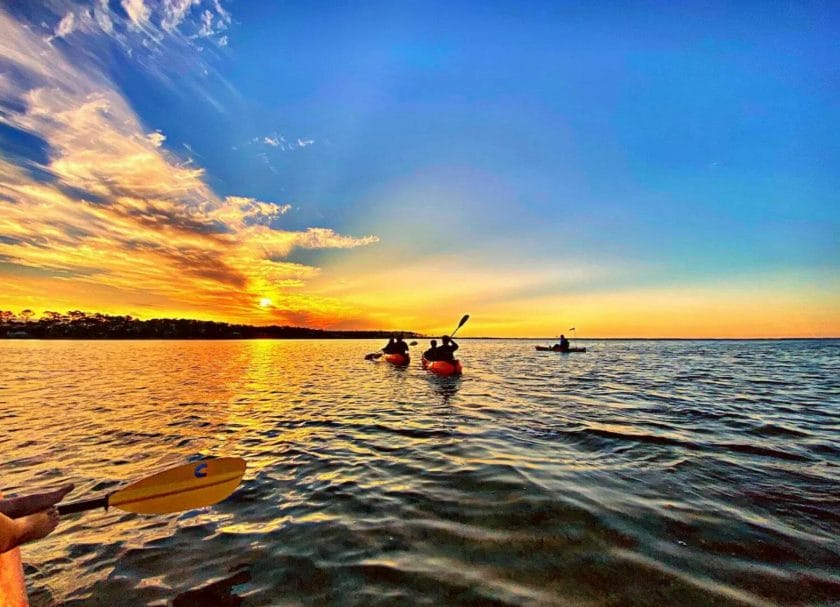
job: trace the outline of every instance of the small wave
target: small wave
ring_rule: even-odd
[[[766,447],[762,447],[757,445],[730,443],[721,443],[716,446],[735,452],[764,457],[771,457],[791,461],[797,461],[802,462],[811,460],[811,458],[806,456]]]
[[[773,437],[778,436],[809,437],[811,434],[792,428],[772,423],[767,423],[751,430],[750,433],[760,436],[769,436]]]

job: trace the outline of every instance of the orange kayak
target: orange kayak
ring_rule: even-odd
[[[410,364],[410,356],[397,353],[393,354],[386,354],[382,356],[383,360],[397,366],[404,366]]]
[[[0,555],[0,607],[28,607],[28,601],[19,547],[1,554]]]
[[[422,362],[422,367],[426,370],[441,376],[460,375],[462,374],[462,366],[459,360],[449,361],[429,361],[423,357]]]

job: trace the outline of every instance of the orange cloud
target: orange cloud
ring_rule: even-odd
[[[377,236],[352,237],[319,226],[296,232],[277,227],[292,206],[233,196],[221,199],[203,181],[203,170],[163,149],[164,133],[147,134],[131,107],[102,74],[78,69],[55,48],[0,11],[0,56],[26,78],[0,77],[0,96],[18,101],[22,109],[5,114],[0,120],[9,126],[44,140],[48,156],[47,163],[0,161],[0,281],[38,289],[43,307],[55,308],[50,291],[61,290],[63,298],[103,310],[114,301],[133,301],[136,307],[153,301],[157,310],[171,310],[193,316],[264,322],[267,318],[256,302],[266,297],[272,300],[271,319],[277,322],[307,314],[318,324],[330,323],[332,313],[352,314],[345,303],[301,293],[300,288],[318,274],[318,268],[285,261],[294,248],[350,248],[377,243]],[[56,284],[70,280],[78,291],[78,298],[68,297],[70,289]],[[84,292],[109,293],[106,301],[92,301]],[[5,291],[23,296],[19,287]]]

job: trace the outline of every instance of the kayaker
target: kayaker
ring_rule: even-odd
[[[408,355],[409,351],[409,345],[404,341],[402,333],[397,337],[393,347],[393,353],[396,353],[404,355]]]
[[[423,358],[429,361],[433,361],[438,360],[437,358],[438,354],[437,353],[438,349],[437,344],[437,340],[432,339],[430,343],[431,347],[423,353]]]
[[[382,352],[386,354],[396,353],[397,351],[395,348],[396,340],[394,337],[390,337],[387,345],[382,348]]]
[[[459,349],[458,344],[453,341],[447,334],[442,337],[442,342],[441,346],[437,348],[437,360],[450,361],[454,361],[454,352]]]
[[[11,550],[24,543],[45,537],[55,529],[59,520],[59,515],[55,505],[59,502],[74,488],[74,484],[67,484],[56,490],[24,497],[0,499],[0,553]]]
[[[554,345],[554,350],[561,352],[568,352],[570,348],[570,343],[563,334],[561,334],[559,344]]]

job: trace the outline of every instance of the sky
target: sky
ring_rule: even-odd
[[[146,317],[184,317],[256,324],[287,324],[339,329],[402,329],[433,333],[449,330],[465,312],[471,314],[464,336],[554,336],[575,326],[580,337],[840,337],[840,8],[832,2],[614,2],[255,2],[216,0],[49,0],[42,2],[0,0],[0,310],[83,310]]]

